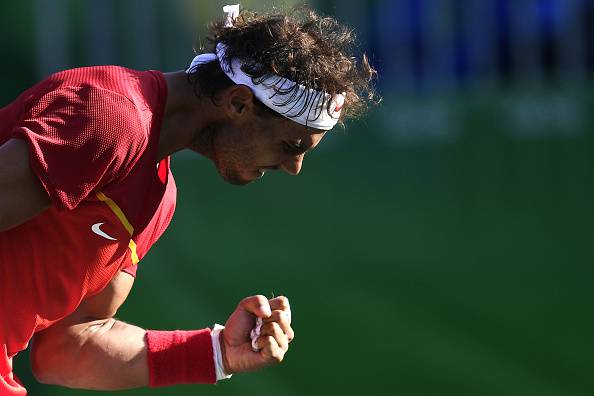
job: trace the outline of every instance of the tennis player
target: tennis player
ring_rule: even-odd
[[[26,390],[12,370],[12,358],[31,343],[32,370],[39,381],[74,388],[109,390],[191,383],[214,383],[235,373],[254,370],[282,361],[294,336],[289,303],[286,297],[250,296],[241,301],[224,326],[188,331],[146,330],[113,318],[133,285],[139,263],[167,228],[175,210],[176,188],[170,165],[170,155],[187,148],[209,158],[225,181],[240,185],[259,179],[269,170],[279,169],[297,176],[305,154],[320,143],[327,132],[343,119],[360,114],[374,94],[370,82],[375,73],[364,56],[359,61],[351,53],[354,41],[351,30],[304,7],[283,13],[253,13],[227,5],[225,19],[212,24],[207,49],[195,58],[187,70],[164,74],[157,71],[137,71],[115,66],[89,67],[59,72],[22,93],[14,102],[0,110],[0,395],[26,395]]]

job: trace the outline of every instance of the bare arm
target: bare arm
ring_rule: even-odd
[[[31,354],[33,372],[40,382],[76,388],[103,390],[129,389],[148,385],[148,370],[145,340],[145,330],[140,328],[114,319],[117,310],[125,300],[134,282],[134,277],[121,271],[102,292],[83,302],[73,314],[35,336]]]
[[[134,277],[122,272],[116,276],[105,290],[84,302],[73,314],[35,336],[31,354],[33,373],[40,382],[75,388],[102,390],[127,389],[148,386],[149,379],[145,330],[113,319],[116,312],[126,298],[133,284]],[[222,344],[224,364],[227,373],[250,371],[281,362],[294,336],[291,326],[290,309],[286,298],[280,297],[269,300],[262,296],[253,296],[242,300],[227,322]],[[261,350],[257,352],[252,351],[249,333],[254,325],[256,315],[266,317],[258,343]]]
[[[26,142],[20,139],[11,139],[0,147],[0,232],[4,231],[21,224],[34,217],[52,205],[47,193],[29,166],[29,149]]]

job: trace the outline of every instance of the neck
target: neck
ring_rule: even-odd
[[[197,97],[193,86],[188,80],[185,71],[164,74],[168,88],[168,93],[158,147],[158,161],[168,156],[183,149],[190,148],[210,158],[211,147],[212,129],[207,127],[217,120],[219,112],[209,98]]]

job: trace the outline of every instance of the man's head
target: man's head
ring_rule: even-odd
[[[210,47],[201,52],[218,54],[207,62],[194,65],[188,70],[188,78],[193,82],[197,95],[209,97],[226,114],[225,121],[213,126],[211,154],[219,172],[228,182],[244,184],[261,176],[266,169],[283,169],[292,175],[299,172],[305,152],[315,147],[335,122],[358,116],[365,111],[367,103],[374,100],[374,91],[371,82],[376,73],[363,55],[360,62],[353,54],[355,38],[351,30],[331,18],[320,16],[308,8],[300,7],[288,12],[257,13],[243,10],[231,25],[222,20],[211,25],[208,40]],[[235,83],[237,74],[242,74],[249,79],[246,85]]]

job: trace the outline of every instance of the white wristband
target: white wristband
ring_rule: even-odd
[[[219,381],[219,380],[231,378],[232,374],[227,375],[224,370],[223,359],[219,338],[220,333],[225,327],[215,323],[213,330],[211,332],[212,345],[213,349],[213,354],[216,376],[216,380]]]

